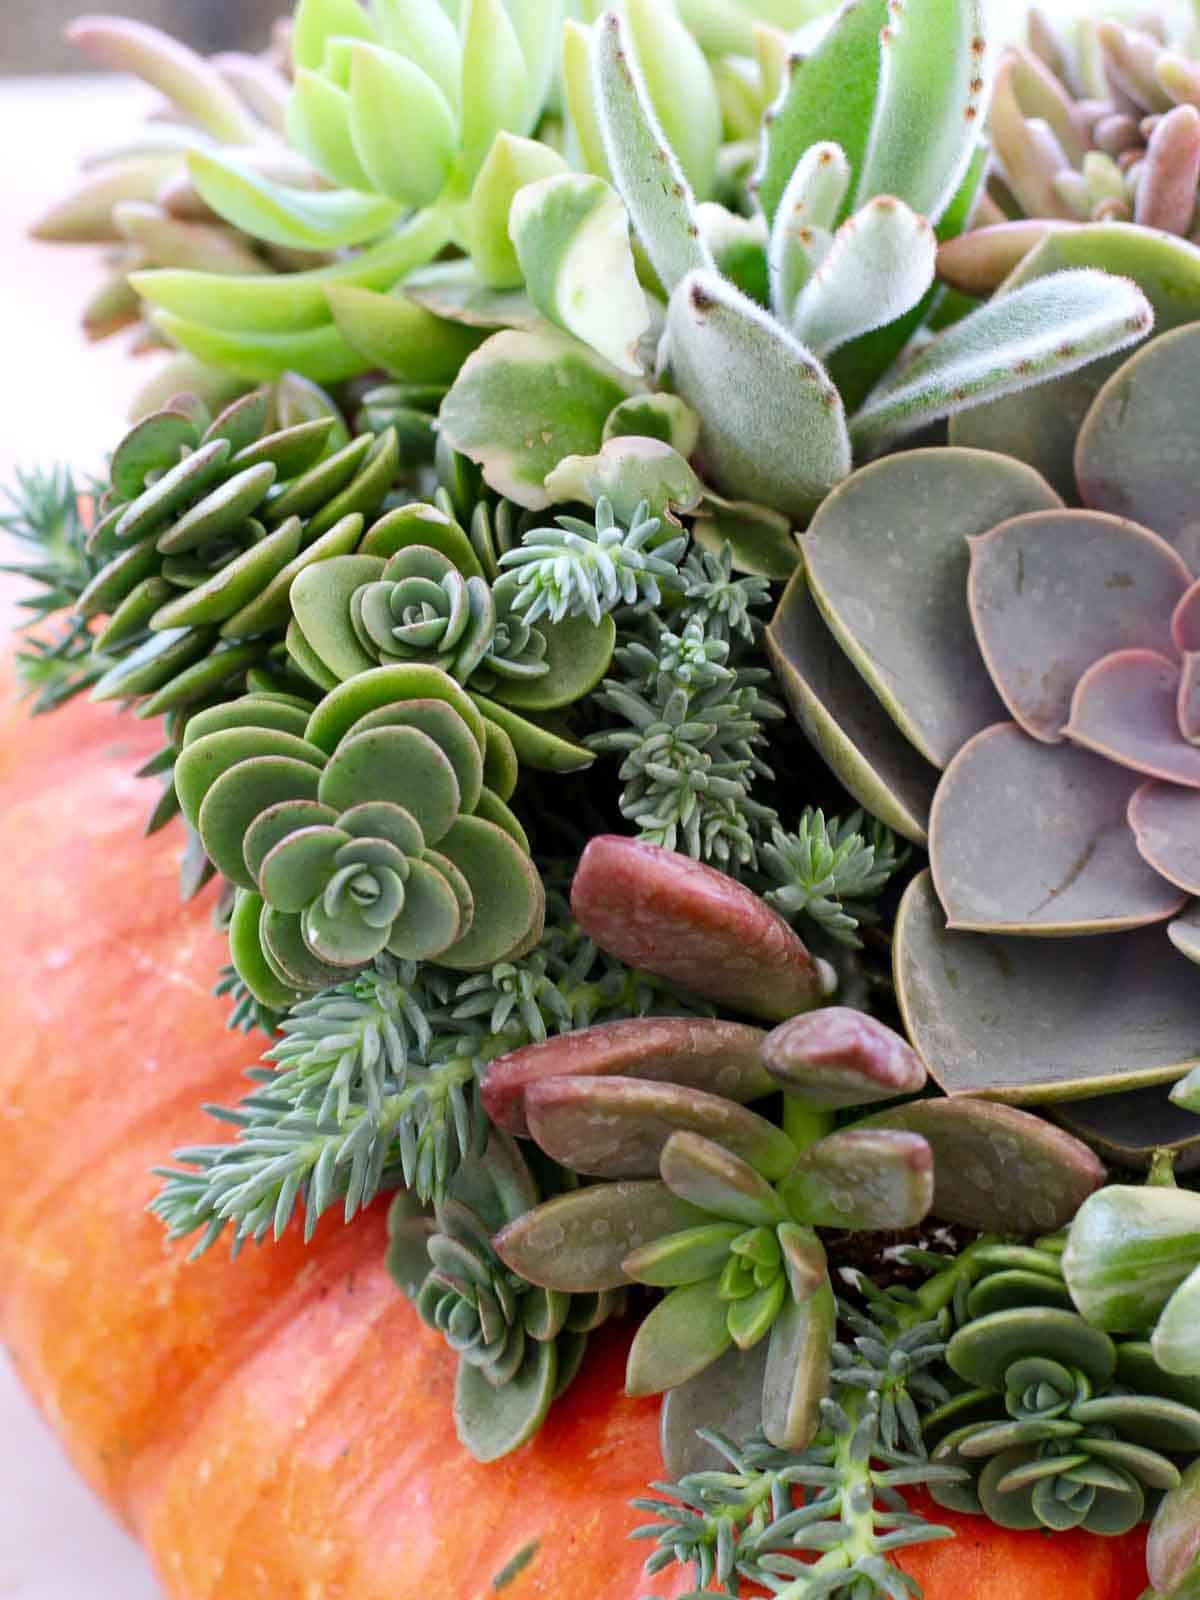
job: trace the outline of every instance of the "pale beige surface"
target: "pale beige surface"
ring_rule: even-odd
[[[29,218],[70,184],[76,152],[100,131],[129,126],[149,97],[129,84],[90,79],[0,84],[0,348],[0,487],[10,481],[14,464],[53,461],[64,456],[84,467],[97,468],[120,433],[125,404],[140,379],[119,342],[89,348],[75,329],[75,312],[96,276],[95,252],[36,247],[22,236]],[[55,1439],[34,1412],[0,1352],[0,1600],[159,1600],[161,1592],[139,1550],[114,1524],[69,1467]]]

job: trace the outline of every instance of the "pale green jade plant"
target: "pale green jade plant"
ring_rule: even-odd
[[[1154,1361],[1164,1372],[1200,1378],[1200,1194],[1175,1186],[1168,1161],[1159,1163],[1144,1186],[1109,1185],[1084,1201],[1070,1227],[1062,1262],[1064,1277],[1076,1306],[1089,1323],[1106,1331],[1149,1336]]]

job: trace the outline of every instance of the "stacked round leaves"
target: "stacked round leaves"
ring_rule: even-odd
[[[371,669],[328,694],[315,710],[284,695],[251,695],[198,712],[187,724],[174,775],[181,805],[214,865],[239,889],[230,927],[232,957],[247,986],[263,1003],[279,1010],[359,969],[384,950],[402,959],[433,959],[453,969],[481,968],[523,952],[538,941],[544,919],[544,892],[520,825],[502,800],[484,784],[485,731],[482,715],[451,677],[436,667],[412,664]]]
[[[265,658],[271,641],[262,637],[286,625],[290,584],[302,568],[355,548],[365,519],[382,503],[395,475],[399,450],[393,433],[363,434],[337,448],[340,423],[332,411],[271,429],[272,397],[262,389],[243,397],[210,421],[201,405],[186,399],[139,422],[118,444],[90,543],[92,551],[109,558],[79,601],[82,615],[110,619],[96,637],[96,649],[117,660],[96,686],[96,698],[132,699],[148,695],[147,716],[204,698]]]

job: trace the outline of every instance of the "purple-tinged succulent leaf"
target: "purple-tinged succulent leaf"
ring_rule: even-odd
[[[815,959],[785,921],[752,892],[727,875],[677,853],[642,841],[613,835],[594,836],[583,852],[572,883],[571,906],[579,925],[606,950],[632,966],[641,967],[728,1007],[776,1022],[814,1006],[832,990],[833,978],[825,963]]]
[[[1168,947],[1156,928],[1059,942],[1048,961],[1046,944],[1036,939],[950,933],[930,877],[921,873],[908,888],[898,910],[894,946],[895,979],[906,1030],[934,1079],[950,1094],[971,1093],[1013,1103],[1045,1103],[1175,1080],[1200,1060],[1200,994],[1193,965]]]
[[[1012,1106],[963,1097],[922,1100],[880,1112],[855,1125],[855,1129],[908,1131],[922,1135],[932,1152],[934,1188],[931,1210],[937,1218],[971,1227],[1027,1234],[1051,1231],[1066,1224],[1086,1197],[1105,1181],[1105,1168],[1085,1143],[1034,1115]]]
[[[1182,915],[1168,924],[1167,930],[1168,936],[1175,948],[1192,962],[1200,963],[1200,908],[1193,902]]]
[[[1187,787],[1200,788],[1200,750],[1188,743],[1180,732],[1176,712],[1180,674],[1177,663],[1151,650],[1127,649],[1102,658],[1081,677],[1073,696],[1067,734],[1071,740],[1130,770]]]
[[[694,1379],[673,1388],[663,1398],[660,1419],[660,1445],[667,1474],[676,1482],[685,1473],[707,1470],[728,1470],[728,1460],[696,1435],[699,1428],[715,1429],[736,1440],[749,1437],[761,1429],[763,1382],[770,1342],[761,1341],[746,1352],[733,1346]]]
[[[758,1171],[726,1147],[694,1132],[681,1131],[672,1134],[661,1152],[661,1175],[668,1188],[680,1198],[716,1216],[740,1222],[745,1227],[771,1227],[786,1219],[786,1209],[772,1187]]]
[[[1052,1107],[1056,1121],[1089,1145],[1104,1162],[1124,1168],[1148,1168],[1157,1151],[1170,1153],[1177,1173],[1193,1170],[1200,1164],[1200,1120],[1171,1099],[1173,1091],[1163,1085],[1098,1096]]]
[[[711,1216],[672,1194],[660,1181],[592,1185],[554,1197],[510,1223],[497,1234],[491,1243],[502,1260],[522,1277],[543,1287],[574,1293],[600,1292],[629,1284],[620,1262],[633,1250],[656,1238],[711,1222]]]
[[[827,1278],[809,1298],[801,1302],[787,1300],[771,1332],[762,1393],[762,1429],[770,1443],[781,1449],[803,1449],[811,1440],[820,1422],[820,1402],[827,1395],[836,1316],[833,1292]]]
[[[1171,617],[1171,639],[1176,648],[1185,655],[1200,651],[1200,580],[1196,580],[1180,599]]]
[[[968,599],[976,637],[990,676],[1013,717],[1030,736],[1057,743],[1068,720],[1072,692],[1084,672],[1109,652],[1138,647],[1172,654],[1170,616],[1191,582],[1188,570],[1174,550],[1150,530],[1110,515],[1071,510],[1029,514],[1006,521],[971,542]]]
[[[1200,571],[1200,516],[1197,511],[1195,464],[1200,443],[1200,329],[1192,324],[1163,334],[1136,352],[1103,384],[1081,427],[1075,451],[1075,471],[1082,497],[1089,506],[1132,518],[1151,527],[1180,553],[1193,572]]]
[[[715,1278],[673,1289],[644,1319],[630,1348],[626,1370],[625,1393],[635,1396],[655,1394],[669,1389],[701,1373],[728,1348],[732,1341],[727,1325],[727,1305],[717,1297]]]
[[[1170,1596],[1189,1578],[1200,1555],[1200,1461],[1195,1461],[1184,1473],[1179,1485],[1166,1494],[1152,1523],[1146,1550],[1147,1571],[1156,1594]]]
[[[1001,296],[1046,275],[1081,266],[1097,268],[1135,280],[1153,307],[1159,334],[1200,318],[1200,250],[1184,240],[1128,224],[1107,221],[1051,232],[1020,264],[1001,288]],[[1123,356],[1115,355],[1096,360],[1071,374],[955,415],[950,422],[950,443],[996,451],[1023,461],[1038,469],[1064,497],[1075,499],[1074,453],[1080,424],[1106,379],[1122,364]],[[1159,526],[1147,512],[1140,510],[1134,518]],[[1119,510],[1106,504],[1099,509]]]
[[[966,602],[969,555],[967,539],[1021,513],[1057,509],[1060,499],[1039,476],[1021,464],[988,454],[939,448],[896,454],[862,469],[823,502],[802,543],[813,597],[845,652],[906,737],[933,765],[944,766],[967,739],[1004,713],[975,641]]]
[[[664,1146],[676,1130],[688,1130],[718,1142],[771,1179],[780,1178],[796,1158],[793,1144],[772,1122],[719,1096],[674,1084],[614,1076],[554,1078],[529,1087],[524,1103],[531,1136],[553,1158],[576,1172],[609,1178],[647,1177],[657,1173]]]
[[[521,1137],[529,1136],[524,1104],[526,1091],[536,1083],[553,1078],[619,1076],[675,1083],[744,1104],[773,1092],[776,1086],[759,1056],[765,1032],[749,1025],[714,1019],[670,1017],[629,1019],[592,1026],[521,1048],[489,1064],[482,1089],[484,1106],[493,1123]]]
[[[864,695],[861,678],[834,637],[811,596],[803,566],[794,573],[765,634],[766,650],[789,705],[811,743],[853,796],[874,815],[910,841],[926,844],[928,815],[935,785],[935,772],[898,729],[873,695]]]
[[[900,1035],[866,1013],[845,1006],[829,1006],[785,1022],[766,1035],[761,1044],[762,1060],[771,1078],[791,1094],[813,1104],[834,1110],[919,1092],[926,1080],[925,1065]]]
[[[1200,652],[1189,652],[1183,656],[1176,699],[1176,717],[1182,736],[1193,744],[1200,743]]]
[[[1130,799],[1127,814],[1138,851],[1157,873],[1190,895],[1200,895],[1200,794],[1194,789],[1152,781],[1140,786]]]
[[[973,737],[951,762],[938,789],[930,822],[931,872],[951,929],[974,932],[1056,935],[1118,930],[1165,920],[1182,909],[1183,897],[1142,859],[1124,819],[1137,782],[1136,775],[1083,749],[1039,743],[1011,723],[1000,723]]]
[[[923,1136],[907,1131],[855,1128],[828,1135],[804,1152],[792,1173],[780,1186],[780,1193],[793,1214],[816,1226],[862,1230],[913,1227],[929,1212],[934,1192],[933,1153]]]

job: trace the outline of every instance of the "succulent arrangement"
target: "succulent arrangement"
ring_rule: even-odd
[[[1035,14],[1028,43],[995,61],[980,0],[849,0],[830,16],[802,0],[551,4],[301,0],[266,57],[204,60],[142,25],[91,17],[73,30],[89,51],[156,84],[171,108],[38,225],[41,237],[119,244],[85,325],[128,323],[174,352],[86,497],[66,474],[22,479],[3,525],[41,553],[18,566],[39,583],[20,667],[41,711],[85,693],[164,722],[151,829],[183,817],[185,895],[213,881],[232,1025],[268,1038],[227,1140],[178,1148],[151,1206],[173,1240],[259,1242],[390,1195],[388,1264],[398,1287],[458,1358],[453,1420],[463,1447],[486,1462],[525,1446],[580,1373],[590,1333],[610,1317],[638,1317],[625,1372],[629,1395],[660,1395],[668,1483],[649,1501],[650,1572],[690,1561],[704,1593],[756,1584],[790,1600],[918,1593],[890,1553],[950,1532],[908,1506],[908,1487],[1002,1527],[1117,1535],[1149,1519],[1152,1593],[1184,1600],[1199,1580],[1200,1201],[1188,1181],[1199,1145],[1200,467],[1200,68],[1183,38],[1091,19],[1069,40]]]

